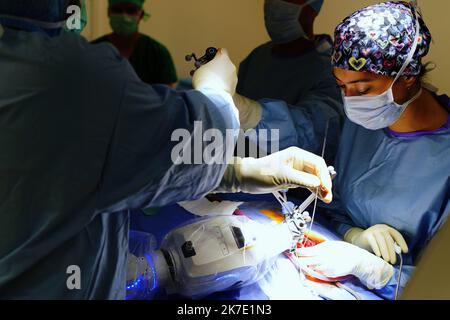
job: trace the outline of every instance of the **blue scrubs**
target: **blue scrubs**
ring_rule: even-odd
[[[52,38],[42,32],[26,32],[6,28],[0,42],[0,299],[125,299],[125,282],[129,224],[128,210],[154,206],[162,206],[184,200],[198,199],[217,187],[225,170],[225,164],[173,165],[170,152],[179,141],[171,141],[171,136],[176,128],[186,129],[192,135],[195,120],[201,120],[204,131],[215,127],[225,136],[225,129],[239,129],[239,124],[232,112],[231,99],[211,93],[208,97],[197,91],[177,92],[164,86],[150,86],[140,81],[130,65],[109,44],[91,45],[78,35],[68,34]],[[68,268],[74,265],[80,268],[81,288],[70,290],[65,283],[73,273],[66,273]]]
[[[388,130],[371,131],[348,121],[345,125],[336,163],[338,175],[335,182],[337,195],[342,208],[333,212],[333,220],[339,234],[343,236],[349,228],[354,227],[365,229],[377,224],[386,224],[396,229],[404,236],[409,248],[409,253],[403,255],[404,263],[403,284],[408,280],[418,259],[433,236],[445,222],[450,212],[450,122],[443,128],[431,133],[423,133],[418,136],[404,135],[394,135]],[[392,298],[395,291],[397,280],[395,275],[388,286],[379,291],[385,297]],[[446,95],[438,99],[450,111],[450,100]]]
[[[320,155],[328,123],[328,139],[325,157],[329,164],[333,163],[336,153],[344,115],[340,91],[332,74],[331,59],[331,48],[329,35],[316,36],[315,48],[300,55],[288,56],[275,55],[272,51],[273,43],[269,42],[258,47],[241,63],[239,70],[239,80],[237,92],[244,96],[260,102],[263,108],[262,119],[255,129],[280,129],[280,150],[292,146],[296,146]],[[291,135],[294,131],[297,135]]]
[[[445,222],[450,212],[450,117],[447,125],[433,132],[424,132],[414,135],[395,135],[387,130],[368,130],[347,120],[344,126],[335,166],[338,174],[334,182],[334,202],[320,211],[328,216],[338,232],[342,237],[350,227],[359,227],[365,229],[377,224],[387,224],[399,231],[405,238],[410,251],[404,257],[404,265],[401,283],[401,288],[405,285],[410,276],[419,257],[433,236]],[[389,284],[377,293],[386,298],[393,298],[397,283],[398,267],[396,273]],[[437,97],[441,104],[450,111],[450,99],[446,96]],[[286,110],[280,109],[279,117],[290,119]],[[289,119],[286,125],[296,120]],[[289,136],[284,136],[283,139],[289,139]]]

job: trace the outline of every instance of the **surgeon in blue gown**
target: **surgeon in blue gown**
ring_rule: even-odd
[[[376,292],[383,297],[393,299],[398,283],[400,288],[405,286],[429,241],[445,222],[450,212],[450,101],[447,95],[437,95],[431,86],[424,84],[423,78],[427,70],[421,59],[430,51],[431,35],[425,23],[413,6],[398,2],[388,2],[362,9],[347,17],[336,29],[333,58],[334,76],[342,91],[347,119],[343,129],[335,165],[338,174],[334,186],[335,200],[331,206],[320,211],[325,212],[336,229],[345,240],[376,254],[395,266],[395,274],[384,288]],[[403,256],[404,265],[399,284],[399,258],[395,250],[395,243],[399,246]],[[288,125],[296,120],[285,110],[279,108],[279,118],[285,118]]]
[[[194,80],[195,91],[177,92],[165,86],[151,86],[141,82],[128,62],[120,57],[118,51],[108,44],[92,45],[75,33],[81,31],[85,18],[84,1],[74,0],[0,0],[0,269],[0,299],[125,299],[125,281],[128,245],[129,218],[128,210],[165,205],[179,201],[197,199],[212,191],[236,191],[257,192],[289,186],[322,187],[326,190],[325,201],[331,201],[331,182],[325,162],[320,158],[297,148],[282,153],[296,165],[281,165],[272,177],[261,177],[257,173],[270,163],[272,159],[235,159],[239,165],[225,161],[192,165],[188,163],[175,164],[171,151],[180,142],[172,140],[174,129],[184,129],[195,140],[194,121],[201,121],[202,130],[214,128],[225,136],[227,128],[235,133],[239,123],[232,97],[236,82],[235,68],[224,51],[220,51],[215,59],[197,71]],[[236,136],[231,135],[231,142],[222,144],[223,154],[232,154]],[[75,16],[66,14],[69,5],[77,5]],[[190,151],[187,141],[185,151]]]
[[[322,7],[324,0],[264,0],[265,26],[272,40],[254,49],[240,65],[238,76],[239,81],[235,98],[236,106],[241,110],[241,126],[245,129],[280,129],[280,149],[292,146],[297,146],[321,155],[325,135],[328,139],[324,157],[328,163],[332,164],[336,154],[339,136],[342,128],[344,115],[340,93],[332,75],[331,60],[331,39],[329,35],[314,35],[314,22]],[[249,109],[258,111],[249,112]]]

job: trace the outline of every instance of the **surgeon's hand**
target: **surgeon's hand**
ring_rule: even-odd
[[[228,92],[232,97],[235,93],[237,84],[237,72],[236,67],[230,59],[226,49],[219,49],[214,59],[196,70],[193,77],[193,86],[196,90],[213,89]]]
[[[299,249],[299,260],[301,265],[318,273],[328,278],[338,278],[350,275],[356,276],[362,283],[370,289],[381,289],[387,284],[393,275],[394,271],[393,267],[382,259],[358,247],[343,241],[326,241],[313,247]]]
[[[243,130],[247,130],[255,128],[261,120],[262,116],[262,107],[259,102],[253,100],[236,93],[235,93],[233,97],[233,102],[234,100],[235,105],[239,111],[239,115],[241,127]]]
[[[329,203],[332,201],[332,185],[330,173],[323,158],[311,153],[296,147],[292,147],[259,159],[249,158],[233,158],[234,162],[228,166],[220,186],[216,191],[219,192],[243,192],[256,194],[269,193],[275,191],[291,188],[305,187],[315,192],[318,187],[318,195],[324,202]]]
[[[404,254],[408,252],[408,246],[402,235],[395,229],[387,225],[379,224],[380,225],[375,225],[365,230],[358,228],[352,228],[344,235],[344,240],[358,246],[359,247],[367,250],[382,258],[386,261],[392,264],[395,264],[397,260],[396,258],[395,243],[397,243]]]

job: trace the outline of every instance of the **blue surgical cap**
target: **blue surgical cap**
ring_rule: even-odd
[[[63,24],[60,23],[67,19],[67,7],[72,4],[79,5],[81,0],[0,0],[0,23],[7,27],[19,28],[20,29],[32,32],[44,32],[50,36],[56,36],[60,34],[63,29]],[[46,27],[46,24],[61,24],[60,27]]]
[[[316,0],[310,4],[311,7],[318,13],[319,13],[323,5],[324,1],[325,0]]]
[[[46,22],[58,22],[64,20],[66,15],[66,10],[69,4],[76,2],[72,0],[0,0],[0,15],[5,15],[26,18]]]

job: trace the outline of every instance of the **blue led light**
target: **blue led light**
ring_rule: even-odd
[[[131,284],[127,286],[126,285],[127,290],[130,290],[132,288],[139,287],[139,284],[143,281],[142,276],[140,277]]]
[[[145,256],[148,262],[150,270],[145,274],[141,275],[135,280],[127,285],[126,284],[126,289],[127,293],[126,300],[141,299],[148,299],[153,295],[154,291],[157,287],[157,276],[156,271],[154,267],[154,263],[153,259],[151,255],[146,254]],[[149,283],[148,272],[152,272],[153,280],[151,283]]]

